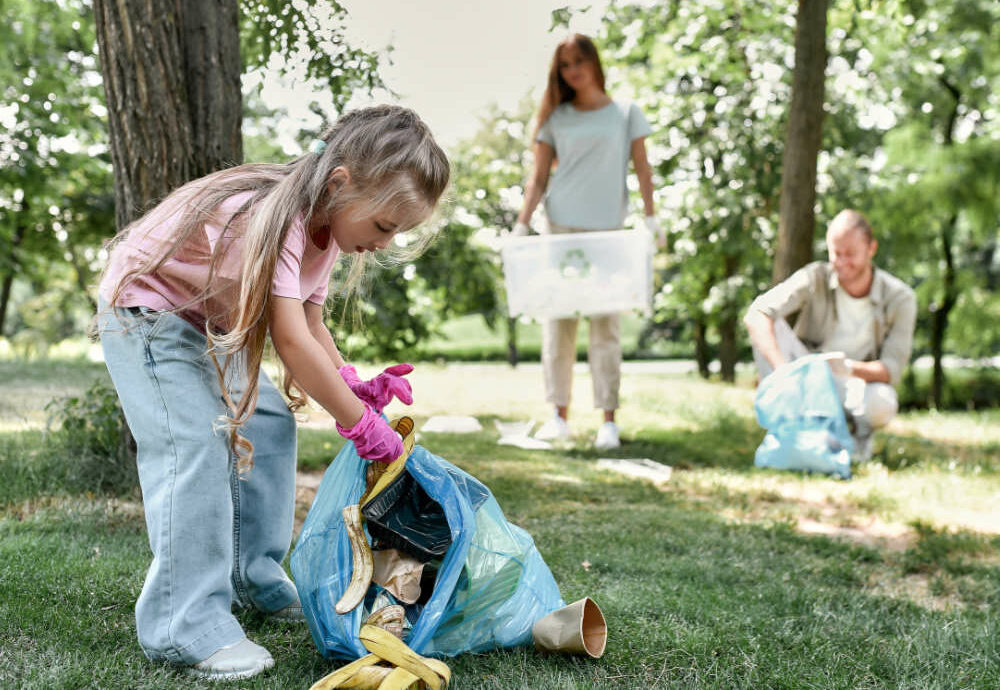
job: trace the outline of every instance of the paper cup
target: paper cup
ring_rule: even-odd
[[[600,658],[605,650],[607,635],[607,626],[603,615],[597,604],[587,596],[573,603],[555,611],[540,619],[533,625],[532,634],[536,646],[547,651],[574,654],[585,654],[593,658]]]

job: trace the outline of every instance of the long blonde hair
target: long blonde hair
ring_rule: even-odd
[[[574,46],[578,48],[586,59],[591,62],[595,70],[596,80],[601,90],[605,92],[605,77],[599,54],[596,45],[588,36],[578,33],[573,33],[558,44],[553,54],[550,64],[546,88],[538,111],[535,128],[535,134],[549,118],[557,106],[563,103],[572,101],[577,92],[563,79],[560,73],[559,63],[560,53],[565,47]]]
[[[366,212],[414,209],[427,212],[413,215],[424,218],[436,205],[448,184],[450,170],[448,160],[421,119],[411,110],[398,106],[382,105],[348,112],[321,135],[326,147],[319,153],[308,153],[288,164],[247,164],[217,172],[180,187],[145,216],[122,230],[109,244],[109,250],[122,241],[136,226],[154,227],[169,223],[172,233],[163,251],[125,272],[115,286],[110,303],[115,304],[129,284],[144,275],[155,273],[199,232],[227,198],[249,192],[249,200],[230,218],[223,234],[244,224],[240,295],[229,315],[207,314],[205,326],[209,354],[214,363],[230,415],[224,419],[241,472],[252,467],[253,444],[238,433],[256,407],[259,372],[267,340],[272,283],[277,260],[289,229],[298,218],[307,228],[314,213],[331,214],[353,205]],[[247,382],[240,399],[235,402],[228,396],[227,369],[238,358]],[[208,286],[230,243],[217,242],[209,260]],[[350,181],[330,191],[334,170],[340,167],[347,169]],[[283,385],[295,408],[306,401],[292,390],[294,383],[287,374]],[[364,268],[364,257],[357,257],[346,282],[356,284]],[[206,304],[212,295],[210,287],[189,302],[175,307],[177,313],[196,303]],[[219,365],[219,356],[225,356],[226,365]]]

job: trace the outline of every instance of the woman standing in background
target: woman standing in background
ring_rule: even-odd
[[[533,212],[545,193],[545,209],[550,233],[561,233],[616,230],[623,227],[628,207],[627,177],[629,158],[633,163],[642,195],[646,227],[664,244],[664,237],[654,215],[652,173],[646,154],[645,139],[652,131],[638,106],[613,100],[605,91],[605,79],[597,49],[590,37],[574,33],[557,46],[550,67],[547,87],[538,113],[534,145],[534,170],[528,182],[524,204],[513,230],[513,235],[526,235]],[[619,313],[590,316],[588,359],[593,381],[594,407],[603,410],[603,422],[598,431],[594,446],[603,449],[620,447],[619,429],[614,419],[619,403],[621,352]],[[568,418],[578,317],[549,320],[543,326],[542,358],[548,401],[554,405],[554,416],[535,434],[538,439],[569,438]]]

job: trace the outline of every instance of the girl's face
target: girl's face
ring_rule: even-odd
[[[407,208],[395,204],[391,209],[373,210],[369,204],[356,202],[333,212],[327,219],[314,219],[309,231],[321,240],[318,244],[322,246],[322,240],[327,236],[331,237],[342,253],[350,254],[376,251],[386,249],[397,234],[417,226],[430,215],[430,210]],[[334,195],[343,184],[350,184],[350,176],[346,169],[338,167],[331,176],[330,193]]]
[[[387,248],[396,234],[414,226],[411,219],[398,212],[371,212],[356,206],[349,206],[331,216],[329,228],[332,237],[342,252],[347,254],[371,252]]]
[[[585,57],[579,47],[574,44],[570,44],[560,47],[558,61],[559,73],[563,80],[576,92],[597,84],[593,62]]]

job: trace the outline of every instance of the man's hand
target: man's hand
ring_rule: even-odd
[[[834,376],[840,378],[847,378],[852,376],[852,371],[851,360],[847,359],[843,352],[835,351],[822,353],[821,358],[826,361]]]

